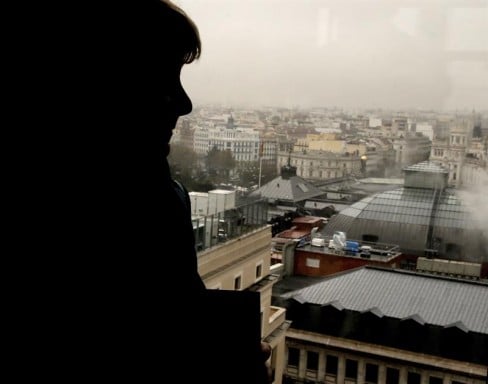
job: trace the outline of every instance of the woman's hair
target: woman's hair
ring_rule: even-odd
[[[183,10],[168,0],[157,0],[162,9],[163,17],[164,20],[163,31],[170,40],[170,54],[175,54],[182,64],[188,64],[199,58],[201,53],[201,42],[198,29],[194,22],[187,15]]]

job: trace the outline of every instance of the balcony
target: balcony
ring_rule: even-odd
[[[268,324],[269,328],[268,329],[268,333],[272,332],[280,326],[285,320],[286,313],[286,309],[284,308],[274,306],[270,306],[270,314]]]

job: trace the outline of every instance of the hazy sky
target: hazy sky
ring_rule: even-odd
[[[203,52],[200,60],[185,67],[182,74],[183,83],[195,105],[202,103],[291,106],[411,108],[456,109],[488,109],[488,0],[183,0],[175,0],[194,20],[199,27],[203,44]]]

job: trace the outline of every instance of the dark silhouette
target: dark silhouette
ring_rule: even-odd
[[[122,1],[105,4],[86,2],[58,9],[55,17],[41,19],[52,29],[57,41],[36,37],[63,58],[47,60],[42,76],[48,83],[50,95],[41,109],[52,117],[48,128],[60,129],[57,142],[44,148],[56,159],[48,174],[55,187],[48,188],[45,179],[38,187],[48,224],[38,224],[36,231],[47,245],[36,243],[38,253],[44,255],[32,293],[34,305],[29,309],[30,352],[38,363],[37,376],[53,381],[91,380],[135,382],[159,382],[258,383],[267,380],[264,362],[269,355],[269,346],[260,343],[259,302],[251,292],[219,292],[207,290],[198,273],[189,198],[184,186],[173,180],[167,161],[172,133],[179,117],[191,112],[192,104],[180,81],[181,67],[199,58],[201,46],[197,28],[184,12],[169,2],[157,0]]]

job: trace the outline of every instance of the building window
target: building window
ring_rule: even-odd
[[[386,373],[386,382],[389,384],[398,384],[399,382],[399,370],[397,369],[388,367]]]
[[[378,379],[378,365],[374,364],[371,364],[367,363],[366,365],[366,369],[365,378],[366,382],[371,383],[377,383]]]
[[[288,347],[288,365],[298,367],[299,361],[299,349],[297,348]]]
[[[408,384],[420,384],[420,381],[421,377],[419,373],[412,372],[408,372],[408,378],[407,380]]]
[[[429,384],[441,384],[443,383],[443,379],[438,377],[431,376],[430,378],[429,376]]]
[[[312,351],[308,351],[307,354],[307,369],[310,370],[318,370],[318,364],[319,354],[316,352]]]
[[[234,290],[239,290],[241,287],[241,276],[239,275],[234,278]]]
[[[326,373],[329,374],[333,375],[337,375],[338,367],[338,357],[336,356],[331,355],[327,355],[326,362]]]
[[[262,275],[262,263],[261,263],[256,266],[256,278],[260,278]]]
[[[348,378],[356,379],[357,378],[357,374],[358,362],[355,360],[346,359],[346,366],[345,377]]]

